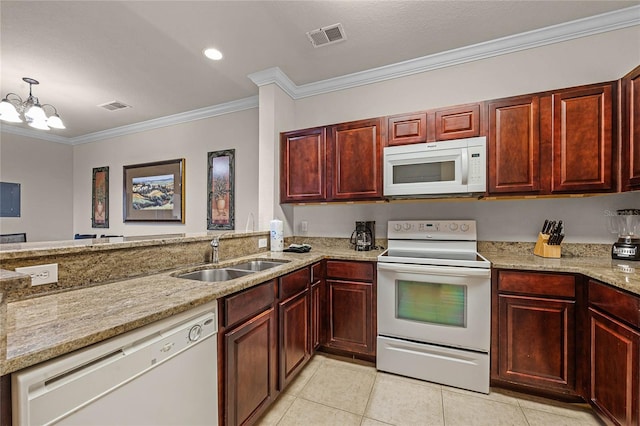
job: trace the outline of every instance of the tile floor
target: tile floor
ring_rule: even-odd
[[[270,425],[360,425],[364,426],[389,425],[455,425],[468,426],[472,425],[575,426],[602,425],[587,404],[567,404],[508,391],[497,389],[486,395],[375,371],[374,367],[323,354],[316,354],[301,373],[279,397],[270,409],[256,424],[263,426]]]

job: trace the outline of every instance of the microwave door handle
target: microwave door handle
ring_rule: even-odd
[[[461,151],[461,166],[462,170],[461,183],[463,185],[467,185],[468,181],[468,149],[466,148],[462,148]]]

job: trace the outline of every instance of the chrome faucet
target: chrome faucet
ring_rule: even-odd
[[[219,244],[220,246],[219,240],[222,236],[227,235],[223,233],[214,237],[210,244],[212,248],[211,262],[215,264],[219,263]]]

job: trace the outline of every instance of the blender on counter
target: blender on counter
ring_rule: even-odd
[[[632,260],[636,261],[640,260],[640,209],[622,209],[616,211],[616,214],[609,216],[609,225],[611,233],[617,233],[618,239],[612,246],[612,259]]]

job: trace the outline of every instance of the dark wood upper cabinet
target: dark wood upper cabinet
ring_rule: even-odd
[[[382,199],[383,194],[382,167],[382,160],[381,119],[372,119],[340,124],[331,127],[330,142],[330,152],[331,158],[329,162],[332,189],[330,198],[334,200],[363,200]]]
[[[616,130],[614,101],[617,83],[608,83],[600,85],[596,85],[556,92],[552,94],[552,118],[553,122],[552,139],[552,168],[553,172],[551,192],[581,192],[614,190],[615,168],[615,134]]]
[[[540,188],[540,135],[539,96],[522,96],[488,102],[488,127],[489,175],[488,190],[489,194],[502,193],[519,193],[538,192]]]
[[[427,113],[404,114],[388,117],[388,134],[387,145],[390,146],[411,144],[418,143],[423,143],[427,141]]]
[[[462,105],[444,109],[435,110],[435,140],[440,141],[480,136],[480,104],[474,104]]]
[[[622,89],[622,152],[621,159],[622,191],[640,189],[640,65],[621,79]]]
[[[282,203],[292,202],[323,201],[327,200],[327,169],[326,162],[327,158],[326,133],[326,128],[314,128],[281,133],[280,184],[280,197]]]

